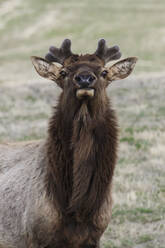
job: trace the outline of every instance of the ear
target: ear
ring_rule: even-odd
[[[49,62],[42,58],[34,56],[32,56],[31,59],[34,66],[39,75],[45,78],[47,78],[54,81],[60,76],[59,74],[61,66],[59,63],[59,66],[58,66],[53,63]]]
[[[135,65],[137,61],[137,58],[135,57],[131,57],[127,58],[116,63],[108,69],[108,73],[107,76],[109,81],[120,80],[118,79],[123,79],[130,75],[133,70]]]

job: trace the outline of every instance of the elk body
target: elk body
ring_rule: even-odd
[[[116,117],[106,93],[107,86],[114,80],[127,77],[132,71],[137,59],[133,57],[122,60],[110,67],[104,65],[111,60],[120,58],[121,54],[117,46],[108,48],[103,39],[99,41],[97,50],[94,54],[78,55],[73,54],[70,49],[71,42],[65,39],[60,49],[51,47],[45,59],[37,57],[32,57],[32,61],[37,72],[42,76],[56,82],[62,89],[58,104],[49,123],[47,138],[43,141],[0,145],[0,248],[94,248],[98,248],[100,239],[110,220],[112,203],[111,196],[112,179],[117,155],[118,131]]]

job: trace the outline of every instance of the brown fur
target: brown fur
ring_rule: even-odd
[[[47,195],[52,205],[58,212],[60,220],[55,220],[55,233],[52,242],[48,247],[73,247],[77,248],[82,247],[99,247],[100,238],[108,224],[110,219],[112,202],[111,197],[111,192],[112,180],[117,157],[118,133],[117,121],[114,110],[112,109],[106,94],[106,88],[111,80],[110,75],[114,80],[119,78],[121,73],[122,78],[127,76],[131,72],[130,67],[135,64],[136,58],[130,58],[114,65],[108,72],[106,77],[102,77],[102,71],[105,70],[104,66],[105,62],[95,55],[73,55],[64,60],[62,69],[68,74],[65,78],[59,72],[59,67],[54,73],[57,77],[56,82],[63,90],[56,108],[49,124],[48,137],[46,145],[47,157],[47,171],[45,183],[46,183]],[[92,86],[96,94],[92,98],[88,97],[81,100],[76,98],[76,92],[79,87],[74,79],[76,75],[85,72],[93,75],[97,78]],[[34,65],[38,68],[38,62],[41,58],[35,58]],[[43,75],[41,69],[37,70],[41,76],[45,76],[45,70]],[[48,78],[50,65],[45,62],[48,72]]]
[[[112,180],[116,160],[117,146],[117,123],[114,111],[110,107],[106,94],[99,95],[91,101],[79,103],[74,97],[67,98],[63,92],[62,94],[59,103],[49,125],[49,134],[47,144],[48,167],[47,182],[47,192],[54,205],[61,213],[64,223],[69,223],[69,227],[65,224],[65,234],[67,238],[77,236],[77,244],[81,239],[85,241],[84,235],[86,235],[87,243],[93,241],[89,241],[89,233],[88,228],[90,228],[91,234],[95,240],[99,240],[101,235],[108,224],[110,214],[105,212],[101,213],[104,202],[109,200]],[[99,215],[107,214],[106,226],[102,226],[99,222]],[[107,212],[111,212],[111,206],[108,206]],[[61,238],[65,235],[61,232]]]
[[[66,53],[66,47],[70,47],[70,42],[67,40],[60,49],[50,48],[59,56],[54,60],[62,62],[61,68],[54,64],[41,58],[36,57],[32,57],[32,61],[39,74],[56,82],[63,90],[59,99],[58,105],[55,107],[53,115],[49,122],[48,135],[46,141],[39,143],[20,144],[16,145],[4,145],[0,146],[0,164],[1,168],[0,181],[1,185],[0,194],[1,207],[0,216],[0,247],[5,248],[79,248],[99,248],[100,239],[110,220],[112,203],[111,195],[112,181],[117,157],[118,135],[118,127],[116,117],[106,93],[106,88],[111,81],[117,79],[126,77],[131,72],[136,61],[136,58],[129,58],[116,64],[109,68],[104,68],[105,61],[101,57],[107,60],[114,56],[118,58],[120,54],[117,47],[102,49],[103,41],[100,44],[96,54],[90,55],[67,55],[72,53],[69,49]],[[75,78],[82,73],[87,73],[94,76],[90,85],[83,88],[88,93],[78,98],[76,92],[83,92]],[[88,92],[91,88],[94,93],[91,96]],[[111,49],[115,54],[111,56]],[[52,59],[52,55],[47,56]],[[106,56],[105,51],[109,54]],[[106,73],[102,74],[106,69]]]

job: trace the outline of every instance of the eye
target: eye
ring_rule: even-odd
[[[64,79],[66,77],[67,73],[65,70],[62,70],[60,73],[60,74]]]
[[[105,69],[104,71],[102,71],[101,75],[104,79],[108,73],[107,69],[106,71]]]

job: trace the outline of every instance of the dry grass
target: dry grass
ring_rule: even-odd
[[[114,179],[114,188],[113,193],[114,203],[112,220],[102,241],[105,248],[163,248],[165,241],[164,233],[165,231],[165,169],[164,165],[165,157],[164,149],[165,145],[165,121],[164,117],[165,111],[164,103],[165,77],[133,77],[128,80],[115,82],[112,86],[109,87],[108,93],[114,104],[114,106],[118,113],[120,126],[120,147],[119,158]],[[0,91],[0,116],[1,120],[0,131],[0,141],[16,141],[45,138],[47,125],[47,120],[51,113],[50,105],[55,105],[60,91],[54,84],[46,81],[40,82],[33,81],[27,84],[23,84],[18,87],[12,85],[1,86]]]
[[[114,0],[90,0],[78,1],[52,0],[48,1],[40,0],[33,1],[13,0],[0,0],[0,16],[1,20],[0,27],[1,43],[0,76],[0,142],[36,139],[44,138],[46,134],[47,121],[51,113],[51,106],[55,104],[60,91],[54,84],[39,80],[33,69],[29,59],[30,55],[44,55],[50,45],[55,44],[59,45],[63,39],[67,37],[73,39],[73,50],[79,52],[94,51],[99,38],[104,37],[112,44],[119,44],[125,56],[138,56],[139,60],[135,72],[136,76],[124,81],[117,82],[109,87],[108,93],[118,113],[121,132],[119,158],[114,179],[114,203],[112,220],[102,240],[103,248],[165,248],[165,169],[164,165],[165,159],[165,106],[164,102],[165,82],[165,77],[163,73],[165,62],[164,52],[165,48],[165,37],[164,18],[165,4],[164,0],[137,1],[125,0],[119,2]]]
[[[59,45],[63,39],[67,37],[72,39],[73,45],[73,51],[78,52],[90,52],[95,50],[98,39],[104,37],[111,44],[117,44],[120,46],[124,56],[139,56],[139,61],[135,72],[153,72],[158,71],[162,72],[164,70],[165,58],[164,54],[165,46],[165,36],[164,19],[165,4],[164,0],[149,0],[145,1],[141,0],[137,1],[127,0],[123,0],[119,2],[115,0],[92,0],[90,1],[86,0],[82,1],[72,0],[68,1],[64,0],[51,0],[47,1],[41,0],[30,0],[26,1],[22,0],[0,0],[0,35],[1,39],[0,68],[1,82],[9,81],[15,83],[15,81],[24,82],[29,80],[29,73],[31,70],[31,65],[29,59],[30,55],[44,55],[50,45],[54,44]]]

